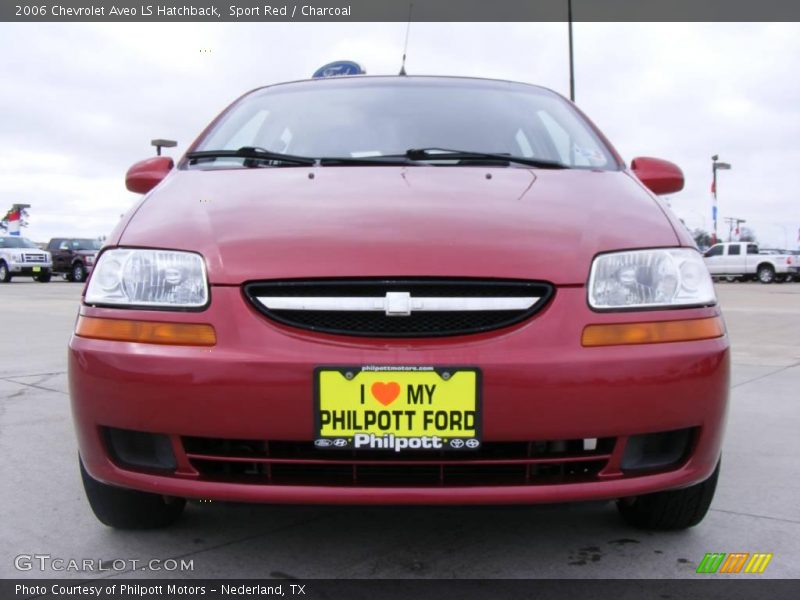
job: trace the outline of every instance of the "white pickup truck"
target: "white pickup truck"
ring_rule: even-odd
[[[789,277],[799,278],[800,274],[800,262],[796,256],[785,254],[759,254],[758,245],[750,242],[729,242],[715,245],[705,252],[704,259],[709,271],[714,278],[728,277],[742,280],[754,278],[763,283],[782,282]]]
[[[14,236],[0,236],[0,283],[9,283],[14,276],[31,276],[35,281],[46,282],[51,280],[52,260],[50,253],[39,248],[36,244],[25,238]]]

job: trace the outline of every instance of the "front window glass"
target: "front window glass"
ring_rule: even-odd
[[[6,237],[0,237],[0,248],[39,248],[36,244],[26,238],[11,236]]]
[[[708,257],[718,256],[722,255],[723,251],[723,246],[714,246],[705,253],[705,256]]]
[[[402,155],[409,149],[440,148],[474,152],[497,153],[560,163],[573,168],[619,169],[610,151],[567,101],[547,90],[527,85],[466,79],[397,78],[327,80],[276,86],[252,93],[232,108],[199,144],[195,150],[236,150],[247,145],[275,152],[317,158],[353,158]],[[242,159],[219,158],[211,165],[204,158],[202,166],[231,166],[233,162],[242,165]]]
[[[71,241],[71,250],[99,250],[103,244],[100,241],[91,239],[76,239]]]

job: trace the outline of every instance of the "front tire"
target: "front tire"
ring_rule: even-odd
[[[77,282],[81,283],[81,282],[85,281],[87,273],[85,268],[82,263],[77,262],[73,266],[70,275],[70,281]]]
[[[8,268],[7,264],[3,261],[0,261],[0,282],[7,283],[11,281],[12,277],[11,273]]]
[[[774,268],[770,265],[763,265],[758,268],[757,277],[760,282],[764,284],[769,284],[775,282],[775,272]]]
[[[169,497],[111,486],[93,479],[86,470],[81,460],[79,460],[81,476],[86,496],[92,510],[98,520],[110,527],[120,529],[151,529],[167,527],[177,521],[183,512],[186,502],[184,498]]]
[[[705,481],[683,489],[655,493],[619,500],[616,505],[622,517],[628,524],[640,529],[655,530],[681,530],[697,525],[705,517],[714,496],[720,469],[719,461],[712,475]]]

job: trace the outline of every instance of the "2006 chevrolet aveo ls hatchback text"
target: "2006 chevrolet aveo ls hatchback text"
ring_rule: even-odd
[[[688,233],[653,195],[681,190],[684,176],[674,164],[651,158],[636,158],[629,169],[599,131],[576,107],[554,92],[527,84],[467,78],[353,76],[295,82],[260,88],[238,99],[210,125],[175,166],[169,157],[148,158],[127,172],[128,189],[147,194],[120,223],[99,256],[84,295],[69,353],[70,389],[86,495],[97,517],[107,525],[125,528],[159,527],[177,520],[189,498],[291,504],[523,504],[615,499],[624,520],[638,527],[676,529],[696,525],[709,508],[717,481],[729,383],[729,343],[709,274]]]

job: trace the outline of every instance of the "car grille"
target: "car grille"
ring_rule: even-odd
[[[30,263],[42,263],[47,262],[46,255],[42,254],[24,253],[23,256],[23,262]]]
[[[513,280],[441,279],[355,279],[351,280],[278,281],[249,283],[244,287],[245,294],[255,308],[274,321],[293,327],[332,334],[378,337],[426,337],[474,334],[510,326],[530,318],[546,305],[554,293],[554,287],[548,283]]]
[[[187,457],[202,478],[210,481],[244,483],[259,485],[320,485],[372,487],[435,487],[536,485],[592,482],[609,461],[616,438],[600,438],[593,449],[586,450],[582,439],[554,441],[508,442],[486,442],[476,451],[389,452],[385,451],[319,449],[309,442],[272,441],[184,437],[182,441]]]

